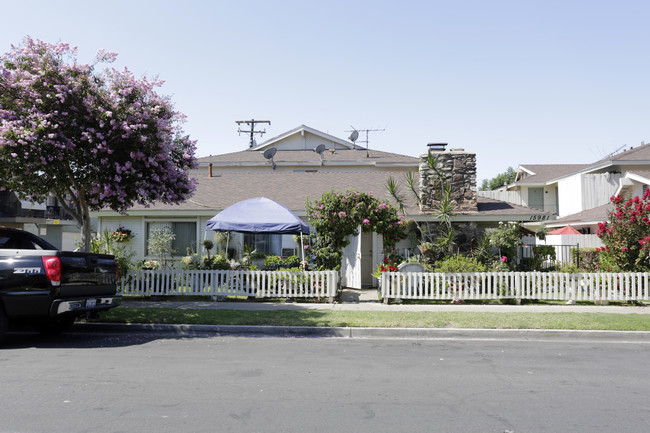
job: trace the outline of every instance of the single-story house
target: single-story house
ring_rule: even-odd
[[[263,143],[238,152],[202,157],[198,159],[199,167],[191,173],[199,182],[194,196],[178,206],[161,204],[148,208],[136,206],[128,210],[128,217],[107,209],[93,214],[98,219],[98,230],[114,230],[120,227],[130,230],[133,235],[128,244],[134,251],[138,260],[147,258],[147,238],[155,227],[168,226],[176,235],[175,246],[180,256],[184,255],[188,247],[196,250],[202,239],[213,234],[205,232],[206,222],[222,210],[242,200],[263,196],[284,205],[308,223],[305,207],[306,200],[318,200],[325,192],[353,190],[372,193],[378,198],[388,200],[387,183],[390,176],[401,183],[406,193],[405,175],[410,171],[421,177],[419,187],[426,195],[428,174],[422,169],[428,150],[423,146],[423,155],[416,157],[361,147],[352,142],[335,137],[307,126],[302,125]],[[468,236],[497,225],[501,221],[519,221],[524,222],[546,220],[554,217],[551,213],[476,195],[476,163],[474,154],[458,149],[440,152],[453,181],[459,207],[452,219],[454,223],[467,228]],[[383,259],[381,237],[374,233],[361,234],[360,241],[355,243],[359,251],[346,257],[356,275],[346,278],[346,284],[353,286],[368,286],[376,283],[370,274]],[[245,243],[269,254],[283,255],[299,253],[292,235],[233,234],[230,243],[240,250]],[[414,202],[406,208],[407,216],[420,221],[432,220],[431,211],[425,207],[421,208]],[[414,246],[406,239],[397,247],[405,250]]]

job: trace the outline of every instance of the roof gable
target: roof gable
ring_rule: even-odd
[[[279,150],[313,150],[320,144],[324,144],[327,149],[355,149],[360,147],[352,143],[325,133],[304,125],[300,126],[268,140],[250,150],[264,150],[271,147],[274,147]]]
[[[519,171],[528,173],[530,175],[517,181],[516,184],[521,185],[541,185],[553,180],[570,175],[583,169],[589,166],[587,164],[527,164],[519,166]]]
[[[587,173],[616,166],[650,165],[650,143],[634,148],[626,149],[617,154],[608,156],[596,162],[587,164],[521,164],[518,171],[528,173],[529,176],[515,182],[518,184],[543,184],[552,181],[556,181],[562,178],[582,173]]]

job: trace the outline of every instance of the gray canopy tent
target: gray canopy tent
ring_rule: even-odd
[[[206,227],[206,236],[208,230],[223,232],[259,233],[276,234],[300,234],[302,259],[304,262],[304,249],[302,235],[310,232],[309,227],[286,207],[265,197],[259,197],[239,202],[225,209],[207,222]],[[228,247],[227,243],[226,252]]]

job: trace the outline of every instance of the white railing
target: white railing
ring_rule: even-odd
[[[331,302],[336,295],[339,275],[337,271],[230,271],[208,270],[199,271],[181,270],[131,270],[120,280],[121,292],[128,295],[150,295],[161,296],[184,295],[202,295],[217,298],[232,296],[241,296],[263,298],[289,297],[294,298],[329,298]]]
[[[532,272],[474,273],[445,274],[441,273],[410,273],[386,272],[381,275],[381,291],[383,299],[468,300],[495,299],[528,299],[574,301],[627,301],[650,300],[649,273],[554,273]]]

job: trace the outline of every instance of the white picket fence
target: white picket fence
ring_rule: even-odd
[[[441,273],[412,273],[386,272],[381,275],[381,291],[383,300],[396,299],[447,300],[520,299],[575,301],[627,301],[650,300],[649,273],[554,273],[532,272],[474,273],[445,274]]]
[[[241,296],[261,298],[319,298],[329,298],[330,302],[336,296],[339,276],[337,271],[230,271],[208,270],[199,271],[181,270],[131,270],[120,281],[122,294],[129,295],[148,295],[161,296],[194,295],[212,296],[216,299],[229,296]]]

